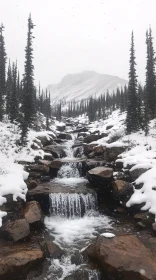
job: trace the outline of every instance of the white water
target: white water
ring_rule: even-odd
[[[90,193],[86,194],[80,193],[81,194],[75,193],[54,193],[50,194],[50,203],[51,207],[50,211],[52,216],[63,216],[66,218],[71,218],[80,217],[84,214],[90,209],[95,210],[97,205],[96,196]]]
[[[90,193],[86,194],[80,193],[56,193],[50,195],[51,207],[51,213],[50,217],[45,217],[45,224],[50,233],[55,239],[55,243],[61,247],[66,250],[67,254],[63,255],[61,259],[55,259],[51,260],[51,265],[49,269],[48,275],[46,279],[55,280],[62,280],[73,272],[81,268],[80,265],[76,265],[71,263],[71,256],[76,249],[81,250],[89,245],[91,241],[97,237],[99,233],[105,232],[108,228],[109,231],[112,228],[111,221],[107,216],[101,215],[96,210],[96,196]],[[80,177],[79,171],[78,171],[76,163],[70,162],[68,164],[64,164],[60,169],[58,173],[58,178],[54,179],[53,182],[59,185],[69,186],[75,188],[79,187],[80,182],[81,183],[81,187],[85,187],[86,182],[89,182],[84,178]],[[73,156],[72,146],[75,141],[71,140],[66,143],[65,149],[67,156],[66,161],[68,157],[68,159],[72,161],[74,159]],[[99,280],[99,273],[95,270],[87,269],[88,274],[87,279],[92,280]],[[82,218],[82,216],[85,212],[85,214]]]

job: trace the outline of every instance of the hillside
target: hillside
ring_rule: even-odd
[[[88,99],[90,96],[97,97],[104,93],[109,89],[110,93],[118,87],[124,86],[127,82],[127,81],[116,76],[109,75],[105,74],[100,74],[93,71],[83,71],[85,72],[74,74],[69,74],[64,77],[59,84],[53,85],[52,84],[47,87],[48,91],[50,91],[51,95],[51,98],[52,102],[56,103],[61,100],[67,101],[68,102],[72,100],[75,100]]]

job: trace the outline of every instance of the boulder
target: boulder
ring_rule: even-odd
[[[30,229],[29,224],[26,219],[20,219],[13,221],[9,221],[5,223],[4,228],[3,226],[2,230],[4,234],[4,237],[15,242],[16,242],[23,239],[27,238],[30,234]]]
[[[61,257],[64,253],[64,251],[57,245],[53,242],[52,241],[48,241],[45,243],[47,254],[48,252],[48,257],[53,258],[57,258],[55,259],[61,258]]]
[[[53,158],[61,158],[66,156],[66,154],[62,147],[63,146],[57,145],[51,145],[44,147],[44,151],[49,152],[55,157]]]
[[[114,125],[107,125],[106,128],[106,130],[108,130],[112,128],[113,128]]]
[[[92,185],[98,187],[96,188],[100,187],[104,187],[108,186],[108,184],[112,181],[113,177],[113,170],[112,168],[100,166],[101,167],[97,167],[92,169],[87,172],[87,178]]]
[[[43,159],[45,160],[41,159],[39,160],[39,164],[44,165],[49,167],[51,165],[51,161],[49,160],[47,160]]]
[[[112,183],[112,190],[111,195],[112,193],[112,198],[119,201],[121,203],[122,201],[122,205],[125,206],[126,206],[127,201],[129,200],[133,193],[134,192],[133,187],[131,184],[123,180],[117,180],[113,182]]]
[[[156,262],[156,258],[150,250],[144,246],[138,238],[132,235],[120,235],[122,236],[117,236],[111,239],[108,239],[103,236],[98,237],[97,240],[86,249],[88,256],[97,263],[104,273],[105,274],[109,275],[110,278],[115,276],[117,280],[119,276],[123,280],[133,280],[131,279],[140,280],[152,280],[156,279],[156,268],[155,264]]]
[[[81,127],[83,128],[75,128],[77,129],[73,130],[73,133],[86,132],[89,130],[85,127]]]
[[[44,153],[44,158],[42,159],[50,161],[54,160],[54,156],[53,158],[52,154],[48,153]]]
[[[43,216],[42,211],[40,205],[37,201],[29,201],[31,202],[27,202],[25,207],[24,210],[24,216],[27,221],[30,225],[37,225],[37,226],[42,224],[43,222]]]
[[[66,140],[72,140],[72,136],[68,133],[61,133],[57,135],[58,140],[59,139]]]
[[[91,144],[87,145],[89,144],[84,144],[83,147],[84,151],[84,155],[86,155],[86,156],[92,152],[93,152],[93,148],[98,145],[94,144]]]
[[[56,160],[52,161],[50,167],[56,169],[60,169],[62,165],[62,161],[60,160],[54,159]]]
[[[87,143],[88,144],[94,141],[96,141],[104,137],[102,136],[104,135],[93,134],[86,136],[84,139],[84,143]]]
[[[125,151],[126,149],[126,147],[107,147],[105,151],[105,160],[108,162],[116,161],[118,156],[119,155]]]
[[[46,135],[42,135],[35,137],[40,140],[42,145],[44,146],[42,147],[49,145],[50,145],[54,142],[53,141],[52,137],[49,136],[48,138]]]
[[[84,147],[80,146],[73,149],[74,158],[75,157],[77,157],[78,158],[82,156],[83,154],[83,148]]]
[[[62,124],[61,126],[61,124],[57,126],[57,130],[61,132],[63,132],[64,131],[66,126],[64,125],[66,124]]]
[[[86,164],[86,169],[87,171],[100,166],[105,166],[106,162],[104,161],[100,161],[92,159],[87,159]]]
[[[140,176],[148,170],[151,168],[145,168],[140,167],[133,169],[133,167],[130,171],[131,180],[134,181]]]
[[[27,184],[28,189],[32,189],[36,187],[38,184],[35,180],[30,180]]]
[[[8,244],[10,245],[3,245],[1,246],[0,255],[0,280],[17,279],[19,279],[19,276],[22,275],[23,279],[29,271],[38,265],[40,265],[44,258],[43,252],[38,248],[33,248],[29,246],[25,245],[26,246],[20,245],[14,245]]]
[[[96,157],[97,156],[104,154],[106,148],[104,146],[100,145],[101,146],[97,146],[93,148],[93,151]]]
[[[49,214],[50,204],[49,199],[49,195],[51,192],[51,184],[49,183],[44,183],[37,186],[37,187],[30,190],[28,190],[27,195],[27,201],[37,201],[39,203],[42,210],[45,214]]]

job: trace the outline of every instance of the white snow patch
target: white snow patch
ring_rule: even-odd
[[[102,233],[101,236],[104,236],[106,238],[112,238],[116,236],[112,233]]]

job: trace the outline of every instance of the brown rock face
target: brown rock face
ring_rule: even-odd
[[[112,147],[108,148],[107,146],[105,153],[105,157],[106,161],[110,162],[115,161],[116,161],[117,157],[126,150],[126,147]]]
[[[27,219],[19,219],[11,222],[7,222],[4,227],[4,229],[5,237],[10,239],[15,242],[16,242],[25,238],[29,236],[30,235],[30,231],[29,224],[26,220]]]
[[[113,175],[113,169],[111,168],[101,166],[99,167],[94,168],[89,171],[88,171],[90,175],[94,175],[99,176],[105,178],[111,178]]]
[[[112,198],[114,198],[114,199],[119,201],[120,203],[122,200],[122,205],[125,206],[126,206],[126,203],[130,198],[134,191],[133,188],[132,184],[128,183],[123,180],[117,180],[113,182],[112,183]]]
[[[102,146],[97,146],[93,148],[93,149],[95,156],[98,156],[104,154],[105,150],[105,147],[101,145]]]
[[[40,264],[43,259],[44,258],[43,253],[39,248],[31,248],[26,246],[18,245],[14,245],[12,246],[1,246],[0,255],[0,280],[17,279],[20,275],[25,276],[30,269],[39,264]]]
[[[42,175],[48,175],[49,173],[49,167],[45,165],[34,164],[32,165],[26,166],[26,172],[27,170],[30,174],[34,172],[39,174]]]
[[[128,183],[122,180],[117,180],[112,183],[112,187],[115,192],[121,192],[122,191],[127,187]]]
[[[42,224],[43,222],[43,217],[41,209],[39,203],[36,201],[31,201],[27,203],[24,210],[24,216],[28,223],[32,225],[33,224]]]
[[[141,243],[138,238],[132,235],[124,235],[122,236],[117,236],[110,240],[102,236],[98,237],[97,240],[86,249],[88,256],[92,259],[94,259],[101,268],[103,272],[110,276],[108,277],[114,276],[119,277],[123,280],[156,280],[156,259],[153,255],[152,252]]]
[[[47,249],[48,253],[51,258],[59,258],[63,255],[64,251],[57,245],[53,242],[51,241],[47,241],[46,244]]]

